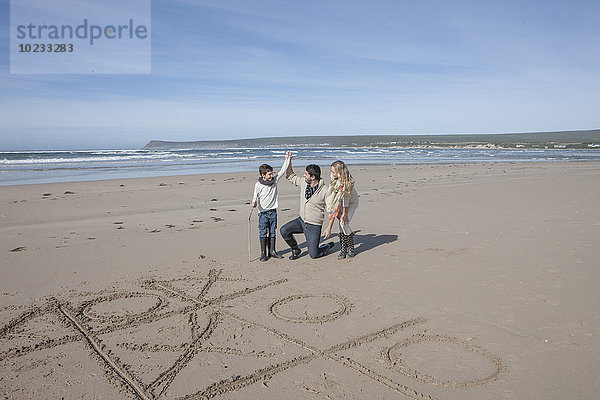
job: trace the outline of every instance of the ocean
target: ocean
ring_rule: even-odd
[[[294,167],[301,167],[313,163],[325,167],[337,159],[342,160],[351,165],[460,164],[496,162],[531,162],[600,161],[600,149],[538,149],[520,148],[514,149],[460,148],[416,148],[364,147],[336,147],[320,145],[316,147],[303,146],[222,148],[160,150],[89,150],[67,151],[16,151],[0,152],[0,186],[10,185],[126,178],[182,175],[226,172],[257,171],[260,164],[267,163],[277,169],[281,167],[286,150],[294,152]]]

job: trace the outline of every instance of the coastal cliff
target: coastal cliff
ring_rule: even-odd
[[[359,135],[337,136],[308,136],[276,137],[224,140],[211,140],[180,142],[153,140],[146,144],[142,150],[184,149],[271,147],[301,147],[305,146],[336,147],[411,147],[420,148],[424,147],[447,148],[588,148],[600,148],[600,129],[595,130],[548,132],[495,134],[460,134],[438,135]]]

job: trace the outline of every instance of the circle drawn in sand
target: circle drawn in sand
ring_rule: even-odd
[[[269,307],[269,311],[277,318],[288,322],[301,323],[320,323],[333,321],[343,315],[349,313],[352,305],[348,300],[340,296],[325,293],[315,295],[305,294],[293,295],[277,301]],[[317,310],[330,309],[333,302],[335,308],[334,311],[324,314],[318,315],[311,315],[307,309]],[[289,304],[296,303],[294,308]],[[304,307],[304,311],[299,311]],[[303,312],[304,316],[300,316]]]
[[[401,374],[416,380],[422,383],[445,387],[458,388],[467,388],[479,386],[492,382],[498,379],[507,369],[505,365],[500,358],[480,347],[460,340],[452,337],[420,333],[393,345],[383,352],[384,358],[393,368],[393,369]],[[401,349],[413,345],[422,343],[425,342],[439,342],[453,344],[464,350],[478,354],[493,365],[493,371],[487,376],[470,380],[452,381],[439,379],[432,376],[410,368],[403,364]]]
[[[99,292],[77,292],[69,296],[78,298],[74,301],[51,297],[44,304],[29,307],[6,323],[0,322],[0,338],[3,343],[15,343],[6,350],[0,349],[0,362],[12,363],[11,379],[18,379],[21,368],[11,359],[81,341],[107,375],[108,382],[116,385],[123,394],[136,399],[160,399],[166,394],[182,393],[181,399],[220,397],[261,382],[266,386],[277,374],[319,359],[334,362],[413,400],[424,400],[432,398],[373,370],[358,357],[350,359],[342,352],[382,340],[386,340],[406,329],[426,322],[422,317],[398,322],[375,331],[337,343],[324,350],[275,328],[252,321],[229,310],[230,304],[243,297],[285,283],[286,278],[223,293],[220,286],[213,297],[208,297],[216,282],[234,280],[220,277],[222,270],[211,269],[200,281],[200,294],[195,286],[190,294],[180,287],[188,278],[169,280],[150,279],[136,282],[151,293],[126,290]],[[499,358],[480,347],[449,337],[422,333],[409,338],[385,349],[382,354],[391,369],[423,382],[453,388],[474,387],[497,379],[508,370]],[[352,304],[344,297],[331,294],[299,294],[278,300],[267,308],[276,318],[289,322],[318,323],[332,321],[351,311]],[[466,382],[449,382],[406,368],[406,364],[415,365],[423,359],[408,362],[400,359],[402,352],[409,353],[408,346],[422,343],[426,346],[441,347],[446,364],[460,365],[466,363],[476,379]],[[252,368],[232,371],[233,375],[212,375],[216,366],[194,358],[200,352],[224,354],[233,362],[242,357],[274,359]],[[161,330],[168,328],[188,330],[187,340],[179,344],[122,342],[123,337],[145,338],[154,333],[157,321],[161,321]],[[23,345],[23,340],[32,340],[29,332],[43,324],[52,330],[51,320],[45,320],[46,314],[54,314],[70,331],[65,335],[38,341]],[[263,333],[270,335],[287,347],[301,349],[281,359],[281,355],[263,352]],[[113,345],[143,354],[128,353],[123,361],[115,354]],[[190,384],[188,377],[198,372],[208,378]],[[440,360],[425,360],[424,368],[439,368]],[[148,356],[147,352],[172,352],[174,357]],[[172,336],[168,330],[163,332],[153,342]],[[45,367],[39,374],[47,372],[45,360],[43,364],[32,364],[32,368]],[[497,370],[487,377],[490,360]],[[151,383],[145,379],[150,376],[157,376]],[[178,317],[187,315],[187,324]],[[199,319],[200,315],[207,315],[209,320]],[[81,296],[91,300],[82,301]],[[12,308],[3,307],[4,312]]]
[[[82,304],[80,310],[81,314],[91,320],[107,322],[112,322],[134,318],[138,318],[146,316],[156,312],[167,305],[167,302],[160,296],[148,293],[126,292],[119,292],[106,296],[102,296]],[[136,312],[131,312],[126,308],[140,309],[140,298],[154,299],[151,305],[144,310]],[[135,303],[127,299],[136,299]],[[148,305],[147,300],[141,306]],[[102,308],[102,310],[94,310],[94,308]]]

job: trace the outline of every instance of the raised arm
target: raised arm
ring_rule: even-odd
[[[284,174],[285,172],[287,176],[287,171],[290,167],[291,163],[291,152],[287,151],[285,159],[284,162],[279,172],[278,172],[275,177],[277,183],[281,177],[285,175]]]
[[[293,157],[291,151],[286,152],[286,158],[289,158],[289,163],[286,172],[286,177],[290,183],[291,183],[296,186],[300,186],[301,183],[303,179],[299,177],[293,172],[292,165],[291,161]]]
[[[286,176],[289,176],[292,172],[293,174],[292,164],[292,160],[293,156],[291,151],[287,151],[286,154],[286,161],[289,161],[286,170]]]

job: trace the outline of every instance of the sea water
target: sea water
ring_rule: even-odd
[[[600,161],[600,149],[542,149],[428,148],[420,148],[296,146],[283,148],[260,147],[159,150],[89,150],[67,151],[20,151],[0,152],[0,186],[8,185],[144,177],[183,175],[226,172],[255,171],[263,163],[270,164],[276,171],[280,168],[287,150],[293,151],[294,156],[293,165],[299,168],[313,163],[325,167],[339,159],[350,165],[458,164],[497,162],[550,162],[573,161]]]

